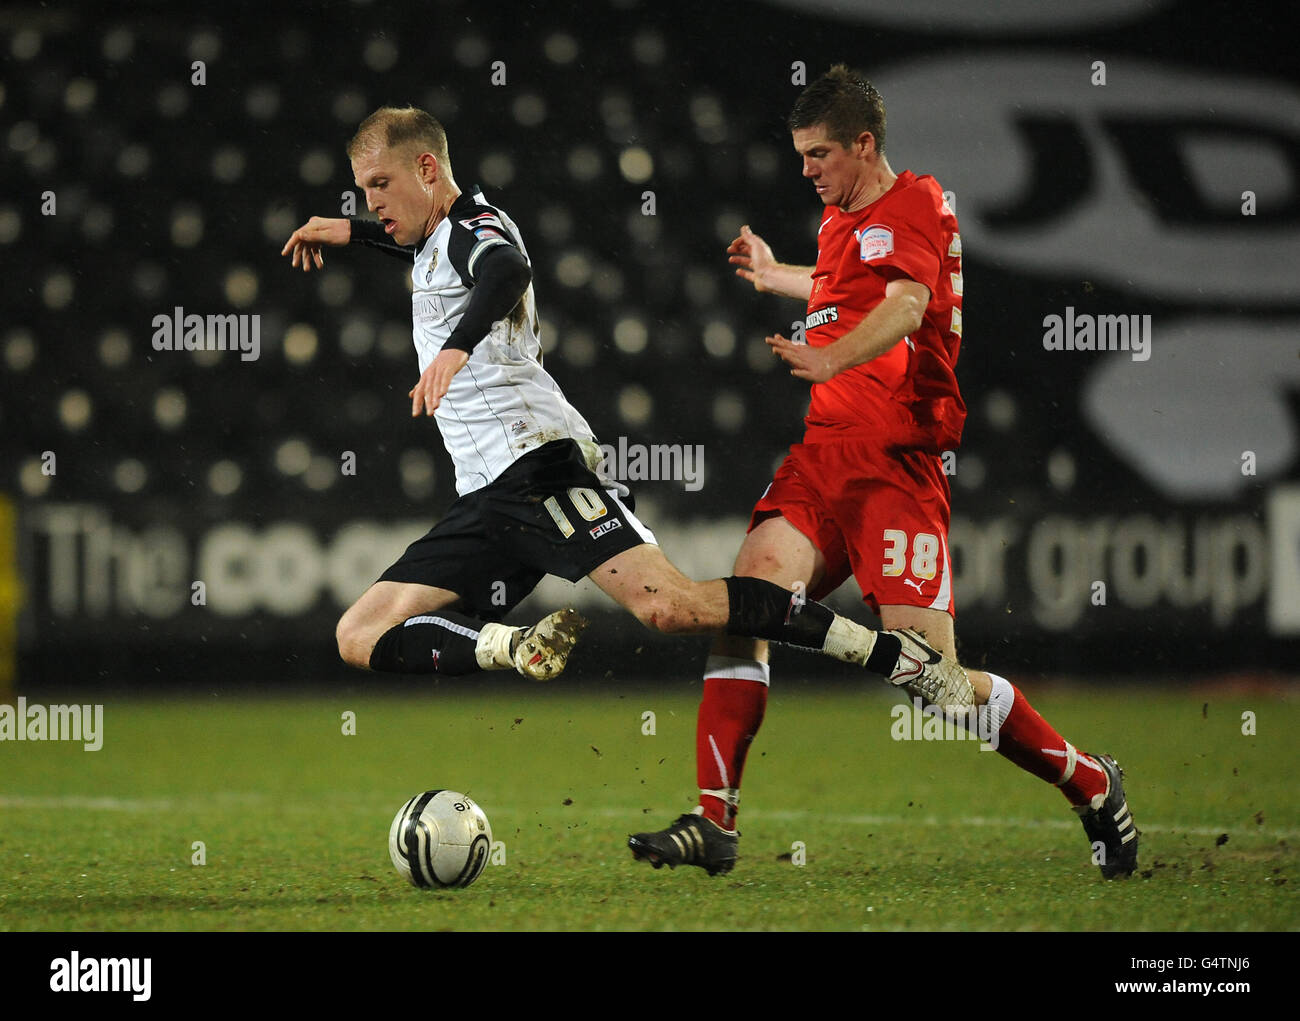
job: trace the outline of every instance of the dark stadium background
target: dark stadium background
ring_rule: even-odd
[[[475,3],[171,4],[8,4],[0,15],[3,302],[0,336],[0,681],[18,691],[371,683],[336,662],[331,635],[339,613],[454,497],[450,465],[431,421],[410,419],[406,394],[416,377],[403,265],[365,250],[327,252],[326,273],[295,274],[278,251],[308,215],[336,215],[353,182],[343,148],[358,120],[379,104],[423,104],[447,124],[457,182],[478,184],[517,220],[531,252],[550,369],[605,443],[702,444],[707,476],[698,492],[671,481],[632,483],[639,509],[674,561],[698,578],[727,573],[749,509],[798,430],[807,388],[778,370],[761,337],[802,317],[796,303],[757,294],[730,275],[723,248],[746,221],[788,262],[812,262],[818,208],[783,129],[800,60],[809,80],[842,59],[875,78],[891,111],[887,148],[894,169],[933,173],[952,192],[964,239],[964,339],[958,374],[971,412],[953,478],[957,627],[966,659],[1010,675],[1171,681],[1220,673],[1288,675],[1300,665],[1300,478],[1296,457],[1300,334],[1300,92],[1292,49],[1272,6],[1111,0],[1107,3],[701,4],[627,1],[566,6]],[[570,668],[573,681],[697,683],[703,640],[652,636],[589,589],[553,582],[511,617],[516,622],[575,598],[596,624]],[[154,352],[152,318],[178,306],[191,313],[260,315],[261,358]],[[1152,357],[1043,350],[1043,318],[1076,314],[1152,316]],[[781,652],[779,678],[844,680],[843,667]],[[836,605],[865,618],[855,591]],[[1242,215],[1243,191],[1256,193],[1256,215]]]

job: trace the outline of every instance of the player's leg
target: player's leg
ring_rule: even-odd
[[[808,597],[805,586],[796,591],[762,577],[736,575],[704,582],[693,581],[676,568],[656,545],[642,544],[621,552],[600,564],[588,577],[648,627],[666,633],[699,633],[777,641],[862,666],[896,685],[922,683],[937,702],[945,706],[969,706],[971,698],[966,676],[951,660],[943,659],[919,642],[884,631],[873,630],[837,614],[828,607]]]
[[[550,614],[530,628],[512,627],[497,623],[535,587],[543,574],[524,565],[492,533],[484,506],[501,487],[496,481],[483,489],[459,498],[432,530],[409,545],[402,555],[343,616],[336,631],[341,658],[355,666],[388,672],[464,674],[480,670],[513,669],[534,679],[546,680],[562,671],[573,645],[587,622],[571,609]]]
[[[953,618],[955,611],[947,538],[949,519],[949,490],[939,457],[913,452],[897,459],[897,472],[885,474],[861,496],[866,512],[845,532],[854,573],[862,589],[877,606],[883,627],[902,638],[905,656],[913,635],[943,657],[943,663],[967,677],[973,697],[969,707],[943,705],[925,679],[903,685],[909,692],[941,705],[958,723],[968,726],[1009,760],[1042,779],[1058,786],[1083,818],[1088,835],[1105,830],[1103,874],[1110,876],[1131,871],[1136,859],[1136,832],[1124,801],[1119,771],[1101,757],[1080,753],[1035,711],[1023,694],[1002,676],[982,671],[965,671],[957,663]]]
[[[925,643],[946,659],[957,660],[953,618],[948,612],[927,607],[904,605],[880,605],[879,610],[883,630],[898,633],[912,632],[924,639]],[[966,674],[974,693],[973,705],[982,705],[988,701],[991,686],[988,674],[967,669]]]
[[[520,549],[522,561],[574,582],[584,575],[649,628],[665,633],[729,635],[775,640],[861,663],[866,653],[853,656],[865,642],[868,652],[875,633],[846,621],[831,641],[827,636],[837,618],[832,611],[807,599],[803,591],[794,591],[757,577],[731,577],[700,582],[687,577],[670,561],[624,499],[612,490],[597,491],[595,479],[579,459],[576,465],[553,464],[554,477],[567,468],[574,473],[566,482],[547,481],[547,491],[533,485],[532,493],[551,491],[552,496],[501,508],[513,544]],[[572,486],[572,482],[589,480],[594,486]],[[857,629],[846,639],[845,629]]]
[[[1139,836],[1123,790],[1121,772],[1112,758],[1078,751],[1035,710],[1021,690],[1004,677],[983,671],[968,670],[977,708],[973,713],[958,714],[957,718],[1011,762],[1035,776],[1058,787],[1081,818],[1104,877],[1110,878],[1130,875],[1136,866]],[[934,609],[902,605],[880,605],[882,624],[887,629],[910,629],[923,633],[928,643],[946,656],[956,658],[953,622],[950,614]]]
[[[700,814],[728,831],[735,831],[743,772],[749,750],[764,720],[770,680],[768,642],[737,636],[723,636],[714,639],[705,665],[702,696],[697,718],[697,779],[700,795]],[[826,559],[810,539],[778,514],[765,519],[747,534],[732,569],[735,576],[761,579],[784,588],[804,593],[819,592],[826,573]]]
[[[563,671],[570,651],[587,622],[571,609],[555,611],[531,627],[516,627],[489,621],[451,607],[462,602],[458,593],[428,585],[381,580],[372,585],[342,617],[335,632],[340,656],[352,666],[386,672],[462,675],[482,670],[514,669],[532,679],[547,680]]]
[[[726,581],[720,579],[698,582],[686,576],[667,558],[658,545],[644,541],[604,560],[588,576],[605,593],[635,616],[648,628],[665,633],[718,633],[726,626],[729,609]]]
[[[876,632],[839,616],[806,595],[758,577],[735,576],[704,582],[693,581],[675,567],[657,546],[654,536],[637,518],[624,492],[603,488],[574,441],[555,441],[526,454],[480,494],[471,547],[477,556],[459,579],[463,584],[442,586],[462,593],[485,580],[485,557],[503,557],[537,574],[529,587],[547,573],[575,582],[585,575],[649,627],[668,633],[701,633],[743,636],[783,642],[863,666],[896,684],[915,677],[925,681],[953,667],[966,690],[941,690],[940,704],[969,704],[970,696],[964,673],[938,656],[920,664],[901,655],[900,637]],[[494,541],[484,546],[482,529],[487,529]],[[769,513],[782,513],[778,504]],[[813,526],[800,526],[807,535]]]
[[[687,577],[670,562],[657,545],[653,533],[638,520],[624,492],[603,488],[573,441],[555,441],[525,455],[484,492],[482,519],[496,539],[490,551],[543,574],[552,574],[575,582],[585,575],[649,627],[664,632],[744,636],[786,643],[861,665],[899,684],[900,642],[895,636],[881,634],[838,616],[800,591],[793,591],[759,577],[734,576],[699,583]],[[927,675],[940,668],[938,658],[921,667]],[[952,694],[948,701],[969,702],[969,692]],[[466,582],[482,575],[480,568]]]
[[[701,803],[694,813],[684,814],[664,830],[633,834],[628,844],[635,858],[648,861],[656,868],[686,864],[702,867],[711,875],[728,872],[735,864],[739,835],[735,828],[741,781],[747,754],[764,718],[769,678],[766,642],[729,636],[715,639],[705,671],[704,693],[697,719],[697,774]],[[735,575],[816,595],[835,590],[850,570],[842,538],[837,529],[787,491],[787,509],[801,524],[797,527],[778,511],[760,521],[747,536],[735,565]],[[897,675],[904,669],[905,652],[918,648],[904,636],[882,634],[874,637],[894,642],[893,660],[878,672]],[[860,627],[831,614],[842,626]],[[947,669],[959,671],[955,663],[947,662]]]
[[[738,839],[735,829],[741,782],[747,755],[765,716],[769,678],[767,641],[737,636],[715,637],[704,670],[703,693],[697,717],[696,753],[699,808],[680,817],[665,830],[635,834],[628,839],[634,856],[658,866],[696,863],[713,875],[731,870],[736,859]],[[810,540],[779,515],[762,520],[746,537],[734,564],[734,576],[761,578],[782,587],[806,592],[816,590],[825,574],[825,559]]]
[[[340,657],[351,666],[372,670],[371,659],[380,638],[408,620],[423,615],[431,615],[448,608],[459,601],[460,596],[456,593],[430,585],[380,580],[371,585],[341,617],[336,628],[336,639]],[[447,665],[454,667],[460,650],[453,645]],[[440,657],[431,653],[419,658],[430,661],[431,670]],[[468,672],[454,669],[450,672]]]

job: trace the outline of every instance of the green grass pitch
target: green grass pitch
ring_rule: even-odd
[[[106,702],[102,750],[64,743],[0,742],[0,930],[476,930],[911,929],[1271,930],[1298,927],[1300,704],[1294,694],[1046,688],[1033,695],[1036,707],[1082,749],[1113,752],[1127,771],[1130,801],[1143,834],[1139,876],[1109,883],[1100,880],[1081,828],[1059,793],[973,742],[892,741],[891,694],[865,686],[773,689],[766,724],[751,755],[742,800],[740,863],[729,876],[710,878],[698,869],[656,870],[632,861],[624,842],[629,831],[661,827],[693,804],[696,689],[679,681],[672,690],[590,691],[549,686],[339,694],[270,699],[222,696]],[[390,819],[409,796],[435,786],[467,791],[485,808],[506,857],[466,890],[426,892],[404,884],[388,862],[386,839]],[[1245,711],[1255,713],[1256,736],[1241,733]],[[343,734],[344,712],[355,713],[356,735]],[[194,864],[196,841],[202,843],[206,864]]]

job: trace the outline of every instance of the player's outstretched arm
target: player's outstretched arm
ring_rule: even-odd
[[[757,291],[775,293],[807,301],[811,294],[813,267],[782,264],[777,262],[771,249],[763,239],[751,231],[748,225],[743,225],[739,236],[728,246],[729,262],[737,266],[736,274],[752,284]]]
[[[312,216],[307,223],[295,230],[286,243],[281,254],[291,256],[293,268],[301,267],[304,272],[310,272],[313,267],[321,269],[324,261],[320,248],[327,246],[335,247],[349,245],[351,238],[351,224],[347,218],[327,218]]]

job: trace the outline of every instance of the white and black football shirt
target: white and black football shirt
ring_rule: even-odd
[[[488,335],[474,346],[467,364],[455,376],[434,416],[455,467],[457,494],[464,495],[490,483],[523,454],[548,442],[569,437],[579,443],[592,470],[597,470],[600,454],[591,428],[543,367],[534,292],[531,283],[511,315],[494,323]],[[416,248],[412,278],[413,339],[422,374],[456,328],[467,307],[481,258],[495,246],[512,245],[527,259],[527,252],[515,223],[504,212],[485,203],[480,192],[461,194],[430,236]]]

